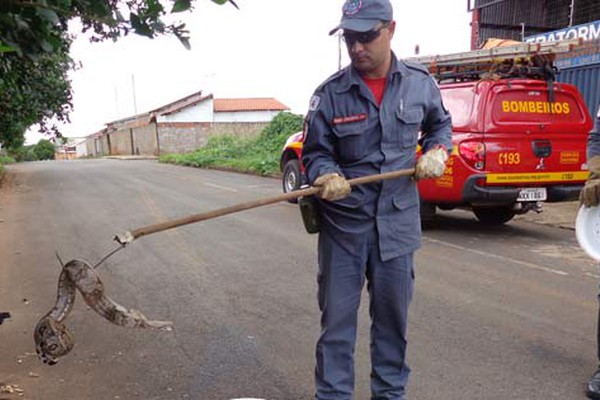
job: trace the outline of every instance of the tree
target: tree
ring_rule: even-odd
[[[34,148],[33,151],[37,160],[50,160],[54,159],[55,154],[55,150],[54,145],[51,141],[44,139],[40,139]]]
[[[62,47],[51,53],[41,55],[33,59],[21,57],[15,52],[0,54],[0,144],[9,149],[16,149],[23,145],[25,131],[32,125],[39,123],[41,132],[51,136],[60,136],[57,127],[49,120],[68,122],[68,115],[72,108],[71,84],[67,75],[69,70],[75,66],[68,54],[70,40],[65,39],[62,43]]]
[[[115,40],[132,32],[151,38],[161,34],[174,34],[188,48],[190,47],[188,33],[183,23],[166,23],[162,20],[168,14],[192,10],[192,0],[1,0],[0,5],[0,51],[16,51],[20,56],[35,57],[44,53],[52,52],[60,48],[70,20],[78,18],[83,26],[83,32],[92,32],[91,41],[110,39]],[[229,2],[238,8],[234,0],[211,0],[215,3],[222,4]]]
[[[75,65],[69,54],[69,48],[72,41],[67,32],[69,20],[79,19],[83,27],[81,32],[91,32],[91,41],[115,40],[132,32],[151,38],[161,34],[173,34],[189,49],[188,33],[183,23],[166,24],[163,20],[167,14],[191,10],[193,0],[0,0],[0,145],[15,149],[23,145],[25,131],[34,124],[40,123],[42,133],[60,137],[57,127],[47,121],[54,120],[66,122],[72,107],[72,90],[67,74]],[[210,0],[218,4],[232,3],[237,9],[235,0]]]

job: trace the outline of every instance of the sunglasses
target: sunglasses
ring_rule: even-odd
[[[379,26],[378,28],[370,30],[366,32],[344,31],[343,36],[344,41],[346,42],[348,46],[353,46],[357,42],[363,44],[367,44],[373,41],[379,37],[381,33],[381,30],[389,26],[389,23],[386,23]]]

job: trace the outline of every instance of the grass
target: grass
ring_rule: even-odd
[[[280,113],[273,120],[257,137],[243,137],[232,135],[221,135],[209,137],[207,144],[193,153],[181,154],[167,154],[159,157],[159,162],[202,168],[209,168],[222,169],[268,176],[279,175],[279,161],[282,148],[289,135],[302,129],[302,116],[289,113]]]
[[[0,155],[0,165],[5,165],[15,163],[15,159],[12,158],[12,157]]]
[[[5,172],[4,164],[5,165],[14,163],[15,161],[12,157],[1,155],[0,156],[0,181],[1,181]]]

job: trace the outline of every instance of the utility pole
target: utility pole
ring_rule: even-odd
[[[520,22],[521,28],[521,41],[524,42],[525,34],[525,24],[523,21],[521,24]]]
[[[119,105],[118,91],[117,86],[113,80],[114,97],[115,105],[115,119],[119,119],[120,118]]]
[[[137,110],[136,95],[135,84],[134,75],[132,72],[131,78],[132,84],[133,100],[134,110],[134,114],[137,115]]]
[[[574,14],[575,0],[571,0],[570,6],[569,19],[569,27],[573,26]]]
[[[342,59],[342,34],[338,32],[338,71],[341,70],[342,66],[341,67]]]

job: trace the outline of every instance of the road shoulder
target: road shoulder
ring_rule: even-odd
[[[570,201],[572,202],[548,203],[543,204],[541,213],[529,212],[525,214],[516,216],[514,220],[519,220],[531,222],[573,230],[575,229],[575,220],[579,207],[579,201]]]

